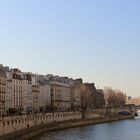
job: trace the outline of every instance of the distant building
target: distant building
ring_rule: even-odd
[[[82,91],[81,98],[82,106],[83,106],[88,109],[94,109],[96,106],[96,91],[95,84],[93,83],[84,83],[82,86]]]
[[[54,81],[52,81],[49,83],[51,87],[51,92],[53,93],[51,93],[53,96],[53,106],[55,110],[63,111],[67,111],[70,110],[71,106],[71,98],[70,85],[68,84],[63,83]]]
[[[0,115],[8,114],[29,113],[44,113],[48,111],[62,111],[77,110],[86,109],[84,110],[91,109],[100,108],[105,105],[104,104],[104,99],[103,90],[99,89],[96,89],[94,83],[83,83],[83,81],[80,77],[79,79],[74,79],[66,77],[55,76],[51,74],[45,75],[34,74],[27,72],[23,72],[18,69],[19,68],[10,69],[9,67],[5,67],[2,65],[0,65]]]
[[[96,89],[96,108],[100,108],[104,106],[105,106],[105,104],[104,91],[101,89]]]
[[[6,83],[6,89],[5,102],[6,113],[10,113],[10,109],[12,109],[12,99],[13,99],[12,95],[13,89],[12,80],[7,80]]]
[[[104,106],[105,104],[104,94],[102,89],[96,89],[95,85],[93,84],[95,83],[86,83],[76,82],[73,87],[74,91],[73,89],[74,93],[73,91],[73,97],[75,102],[74,103],[74,108],[78,106],[79,107],[80,105],[80,108],[85,109],[91,109],[100,108]]]
[[[32,98],[33,102],[32,103],[33,109],[33,113],[37,113],[40,112],[39,105],[39,86],[33,85],[32,88]]]
[[[140,98],[128,98],[126,102],[126,104],[135,104],[136,106],[140,105]]]
[[[5,104],[6,89],[6,74],[4,70],[2,64],[0,67],[0,115],[4,115],[6,113]]]
[[[82,80],[80,79],[76,80],[75,79],[73,86],[73,90],[72,94],[73,100],[74,101],[73,104],[74,108],[73,106],[74,109],[82,108],[82,110],[91,109],[93,109],[95,106],[95,102],[96,104],[95,99],[96,99],[95,92],[95,88],[94,83],[82,83]]]
[[[12,107],[12,95],[13,91],[12,80],[12,74],[9,69],[9,67],[3,67],[4,70],[6,75],[6,86],[5,101],[5,106],[6,114],[10,112],[9,111]]]
[[[50,85],[48,83],[49,78],[45,76],[41,75],[36,75],[32,74],[31,76],[32,82],[32,86],[33,102],[33,107],[36,112],[45,112],[48,108],[50,111],[51,105],[51,100]]]
[[[77,110],[81,108],[81,83],[77,82],[78,83],[75,82],[71,87],[71,106],[72,110]]]
[[[8,71],[7,69],[6,73],[7,77],[6,86],[6,109],[7,113],[19,113],[23,111],[25,112],[25,111],[27,112],[32,110],[32,94],[31,81],[28,80],[26,76],[26,73],[21,72],[19,69],[12,69]]]
[[[23,110],[23,81],[20,74],[20,71],[16,70],[18,69],[13,69],[15,70],[12,70],[12,84],[13,88],[12,97],[13,98],[12,101],[12,108],[16,110],[18,112],[24,111]]]
[[[51,97],[50,89],[50,85],[44,84],[46,85],[40,85],[39,88],[39,94],[38,98],[39,102],[39,108],[41,112],[45,112],[46,108],[50,108],[51,106],[51,99],[50,95]]]

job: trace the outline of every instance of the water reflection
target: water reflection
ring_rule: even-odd
[[[103,124],[89,126],[77,128],[68,129],[60,131],[50,132],[48,132],[42,136],[39,137],[33,140],[140,140],[140,117],[137,117],[137,118],[129,120],[120,121],[111,123],[107,123]]]

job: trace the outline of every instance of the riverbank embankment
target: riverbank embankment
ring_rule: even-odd
[[[0,140],[28,140],[38,136],[46,132],[51,131],[65,129],[79,127],[90,125],[102,123],[118,121],[127,119],[131,119],[135,117],[131,115],[127,115],[129,116],[117,116],[113,118],[108,118],[88,119],[72,120],[60,122],[56,122],[44,124],[28,128],[24,129],[25,130],[21,130],[8,134],[4,135],[0,137]]]
[[[107,108],[89,111],[83,112],[78,111],[74,112],[56,112],[41,114],[23,115],[19,116],[15,116],[1,117],[0,120],[0,140],[27,140],[48,131],[64,129],[68,128],[79,127],[87,125],[91,125],[101,123],[115,121],[117,121],[125,119],[129,119],[134,117],[135,112],[134,108],[133,108],[129,106],[123,106],[125,107],[120,107],[116,108],[108,109]],[[127,116],[115,115],[122,111],[128,111],[130,115]]]

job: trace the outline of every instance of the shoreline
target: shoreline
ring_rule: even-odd
[[[5,135],[0,137],[0,140],[27,140],[31,139],[30,140],[41,135],[42,134],[47,133],[45,132],[60,130],[66,129],[79,127],[92,125],[105,123],[119,121],[128,119],[132,119],[135,117],[132,115],[128,115],[130,116],[117,116],[112,118],[108,118],[92,119],[85,119],[73,120],[60,122],[56,122],[40,125],[29,128],[12,133],[8,134]]]

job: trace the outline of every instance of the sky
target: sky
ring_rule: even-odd
[[[123,91],[128,95],[133,97],[140,96],[140,21],[140,0],[0,0],[0,63],[4,65],[4,66],[17,67],[24,71],[37,72],[35,73],[46,74],[51,73],[55,75],[66,76],[74,78],[83,78],[84,82],[94,82],[97,88],[111,87],[115,89],[119,89]]]

